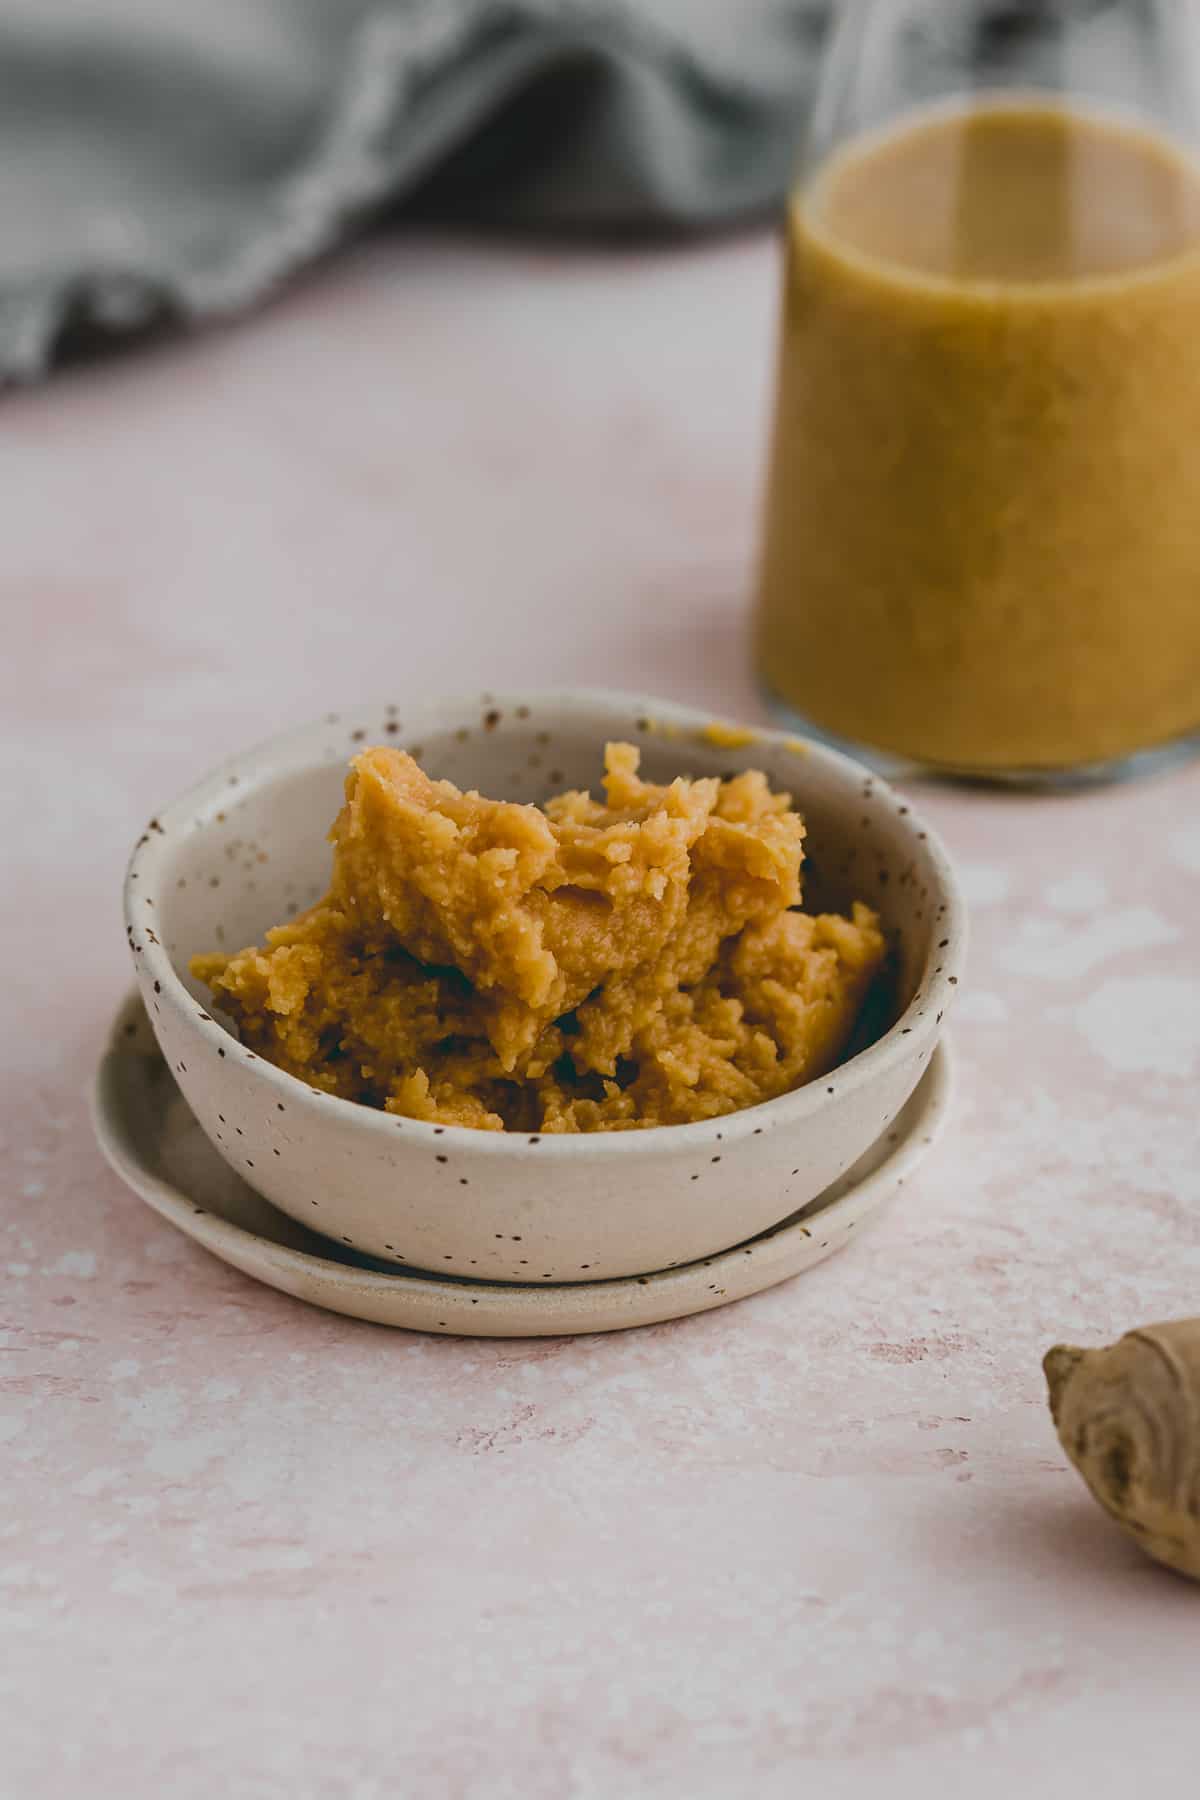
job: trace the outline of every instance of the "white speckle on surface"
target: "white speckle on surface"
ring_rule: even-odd
[[[127,1528],[122,1522],[111,1522],[109,1523],[97,1523],[91,1526],[88,1531],[88,1541],[95,1546],[102,1546],[119,1540],[127,1534]]]
[[[25,1416],[20,1414],[7,1414],[0,1416],[0,1445],[11,1442],[27,1429],[27,1420]]]
[[[73,1490],[76,1494],[86,1497],[93,1497],[110,1489],[121,1482],[124,1478],[123,1470],[115,1467],[96,1467],[75,1482]]]
[[[1093,1052],[1117,1072],[1190,1077],[1200,1068],[1200,980],[1177,976],[1114,977],[1097,988],[1076,1010],[1076,1027]]]
[[[97,1262],[95,1254],[89,1251],[70,1251],[62,1255],[49,1271],[49,1273],[87,1279],[92,1278],[96,1274]]]
[[[140,1372],[142,1365],[138,1359],[130,1358],[124,1358],[113,1363],[109,1372],[111,1381],[121,1381],[133,1378]]]
[[[704,1747],[722,1746],[739,1742],[741,1735],[736,1727],[724,1722],[710,1720],[699,1722],[693,1726],[690,1734],[693,1742]]]
[[[7,1263],[7,1272],[12,1276],[16,1278],[22,1278],[28,1275],[30,1272],[31,1265],[25,1262],[17,1261]]]
[[[258,1553],[255,1558],[256,1571],[276,1571],[283,1572],[307,1570],[315,1566],[312,1552],[302,1545],[275,1545],[269,1549]]]
[[[177,1430],[182,1421],[184,1409],[183,1399],[179,1389],[173,1385],[166,1384],[119,1395],[116,1402],[123,1416],[122,1436],[142,1436],[151,1440]]]
[[[967,990],[958,1001],[953,1015],[956,1021],[984,1024],[1004,1024],[1010,1017],[1008,1003],[1001,995],[984,990]]]
[[[42,1197],[46,1191],[46,1182],[39,1177],[25,1182],[22,1188],[22,1197],[27,1200],[34,1200]]]
[[[220,1403],[236,1398],[241,1392],[241,1384],[236,1381],[212,1379],[206,1382],[201,1390],[202,1398],[209,1401]]]
[[[1176,828],[1167,838],[1167,850],[1169,858],[1175,866],[1189,873],[1200,874],[1200,819],[1193,818]]]
[[[108,1589],[113,1595],[134,1598],[165,1598],[175,1592],[172,1586],[154,1578],[136,1565],[125,1565],[114,1572]]]
[[[1085,871],[1078,871],[1052,883],[1046,888],[1044,896],[1046,904],[1057,911],[1073,914],[1090,912],[1099,909],[1107,903],[1109,892],[1107,883],[1098,875]]]
[[[267,1499],[277,1488],[282,1476],[282,1471],[276,1456],[264,1446],[254,1456],[231,1457],[223,1474],[224,1483],[233,1500],[242,1504],[252,1504]]]
[[[137,1518],[150,1518],[160,1510],[160,1496],[156,1494],[142,1494],[133,1496],[123,1502],[130,1514]]]
[[[165,1440],[154,1445],[145,1456],[145,1465],[150,1472],[171,1480],[188,1478],[196,1474],[210,1462],[227,1452],[232,1441],[229,1433],[221,1429],[197,1433],[183,1438]]]
[[[144,1254],[147,1261],[161,1267],[169,1267],[184,1259],[187,1247],[186,1242],[176,1233],[166,1233],[149,1241],[145,1247]]]
[[[960,862],[958,866],[959,884],[969,906],[981,908],[999,904],[1009,897],[1012,884],[1011,873],[1007,868],[991,864]]]
[[[68,1337],[60,1340],[57,1345],[58,1354],[72,1354],[77,1352],[82,1348],[80,1339]]]
[[[1034,916],[1024,920],[1015,939],[998,947],[995,960],[1014,973],[1049,980],[1076,980],[1107,961],[1136,950],[1150,949],[1178,940],[1179,931],[1151,909],[1139,906],[1096,916],[1082,924]]]

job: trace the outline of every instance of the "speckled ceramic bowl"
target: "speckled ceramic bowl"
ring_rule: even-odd
[[[488,1280],[565,1282],[640,1274],[699,1259],[761,1232],[823,1191],[868,1148],[905,1103],[932,1054],[965,956],[966,917],[945,852],[900,797],[854,761],[776,732],[713,732],[708,715],[619,694],[511,695],[336,714],[232,758],[151,821],[134,849],[124,890],[128,937],[141,992],[163,1054],[204,1131],[228,1164],[276,1206],[307,1226],[381,1259]],[[238,949],[325,891],[331,855],[324,835],[340,804],[347,760],[361,744],[391,742],[411,750],[431,773],[499,797],[534,801],[564,787],[594,784],[606,739],[639,743],[645,772],[656,780],[761,767],[807,816],[806,902],[827,905],[861,897],[880,909],[894,950],[893,992],[865,1035],[875,1037],[830,1075],[780,1099],[704,1124],[575,1136],[485,1133],[400,1119],[318,1093],[249,1052],[224,1027],[187,971],[192,954],[217,946]]]

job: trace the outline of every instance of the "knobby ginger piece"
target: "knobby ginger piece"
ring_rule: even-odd
[[[1059,1344],[1044,1359],[1052,1415],[1062,1446],[1098,1502],[1151,1557],[1200,1581],[1200,1318],[1147,1326],[1130,1332],[1110,1347],[1092,1351]]]

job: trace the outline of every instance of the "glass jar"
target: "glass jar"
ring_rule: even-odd
[[[1111,774],[1200,743],[1200,167],[1193,155],[1200,123],[1200,5],[1186,0],[842,0],[788,218],[786,285],[756,627],[757,666],[775,710],[794,727],[834,740],[883,768],[917,765],[971,776],[1049,780]]]

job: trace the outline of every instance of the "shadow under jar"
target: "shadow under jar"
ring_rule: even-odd
[[[1192,153],[1200,79],[1200,7],[1191,0],[1035,0],[1004,6],[973,0],[852,0],[838,15],[797,191],[790,206],[775,424],[758,601],[756,652],[760,674],[777,713],[887,768],[911,765],[989,778],[1056,781],[1122,773],[1196,746],[1200,724],[1200,167]]]

